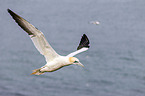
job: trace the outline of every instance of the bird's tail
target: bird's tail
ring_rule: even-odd
[[[40,68],[38,69],[33,70],[33,74],[32,72],[31,75],[40,75],[44,73],[44,72],[39,71],[42,69]]]

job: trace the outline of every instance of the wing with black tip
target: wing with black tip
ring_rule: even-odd
[[[51,60],[57,57],[58,56],[59,56],[55,51],[50,45],[47,41],[42,32],[40,31],[35,27],[27,21],[15,13],[9,9],[8,10],[9,13],[16,22],[23,30],[27,32],[34,44],[38,51],[43,55],[44,55],[45,58],[47,62],[50,60]]]
[[[84,33],[83,35],[80,42],[78,48],[77,46],[77,51],[71,53],[66,56],[71,57],[72,57],[80,53],[88,50],[90,46],[89,45],[90,43],[88,38]]]

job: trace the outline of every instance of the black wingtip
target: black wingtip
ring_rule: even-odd
[[[30,29],[29,30],[29,26],[28,28],[26,24],[27,23],[29,22],[27,21],[23,18],[21,17],[17,14],[11,10],[9,9],[7,9],[8,12],[19,26],[25,31],[29,34],[27,35],[34,35]],[[24,24],[24,22],[25,22],[25,23]]]
[[[7,11],[9,12],[10,10],[8,7]]]
[[[7,9],[8,12],[14,19],[17,15],[17,17],[21,17],[19,16],[11,10],[9,9]]]
[[[13,10],[7,9],[8,13],[9,13],[11,14],[15,12],[11,11]]]
[[[86,34],[83,34],[83,35],[80,42],[78,47],[77,50],[78,50],[84,47],[89,48],[90,46],[89,45],[90,43],[88,38]]]

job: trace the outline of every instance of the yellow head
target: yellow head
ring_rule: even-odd
[[[69,60],[70,64],[74,64],[79,65],[83,67],[84,67],[84,65],[80,63],[79,59],[78,59],[75,57],[69,57]]]

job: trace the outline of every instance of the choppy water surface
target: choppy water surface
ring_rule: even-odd
[[[76,0],[19,0],[1,0],[0,3],[0,46],[0,96],[145,96],[145,5],[145,0]],[[88,35],[91,43],[91,46],[89,50],[76,56],[85,65],[85,69],[75,65],[64,67],[64,68],[52,73],[47,73],[43,75],[39,76],[30,75],[33,69],[39,68],[45,64],[45,60],[34,47],[29,37],[14,21],[7,12],[7,8],[9,8],[23,17],[34,25],[44,33],[46,38],[53,47],[59,54],[66,55],[73,51],[75,51],[81,37],[84,33]],[[99,20],[101,25],[96,25],[90,24],[87,22]]]

